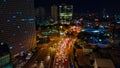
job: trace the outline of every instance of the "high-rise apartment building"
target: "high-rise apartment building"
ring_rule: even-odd
[[[44,19],[45,15],[45,8],[44,7],[40,7],[36,9],[36,14],[37,18],[42,19]]]
[[[62,25],[63,24],[69,24],[72,19],[73,13],[73,5],[60,5],[59,8],[59,17]]]
[[[10,51],[12,55],[13,56],[14,56],[25,50],[27,50],[35,48],[36,44],[36,34],[35,23],[34,14],[35,16],[34,11],[34,0],[0,0],[0,41],[3,41],[8,44],[11,50]]]
[[[107,9],[103,9],[103,18],[106,18],[104,19],[109,18],[109,16],[106,10]]]
[[[58,7],[56,5],[52,5],[54,6],[51,6],[51,15],[54,20],[57,20],[58,18]]]

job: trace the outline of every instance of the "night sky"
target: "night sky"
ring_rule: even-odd
[[[120,4],[119,0],[35,0],[35,8],[40,7],[38,6],[42,6],[48,9],[50,9],[50,6],[54,4],[57,4],[58,5],[63,3],[68,4],[70,5],[71,3],[74,7],[74,11],[76,11],[77,13],[77,11],[80,12],[78,11],[85,10],[89,10],[94,11],[92,10],[97,11],[99,11],[103,9],[104,8],[114,10],[115,9],[120,10]]]

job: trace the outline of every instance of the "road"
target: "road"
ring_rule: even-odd
[[[61,36],[63,35],[59,36],[50,36],[51,41],[49,43],[43,44],[38,44],[38,46],[39,50],[34,55],[27,63],[24,67],[21,68],[32,68],[36,67],[37,68],[42,68],[40,67],[45,68],[68,68],[72,67],[72,68],[74,67],[74,63],[73,50],[73,45],[76,39],[77,33],[75,33],[75,36],[71,36],[67,37],[66,35]],[[79,29],[76,30],[79,31]],[[67,28],[66,30],[68,30]]]
[[[53,65],[53,68],[70,68],[70,63],[68,57],[69,59],[69,54],[72,52],[70,50],[75,40],[76,39],[70,38],[64,38],[63,40],[59,42],[58,48],[57,48],[55,57]]]
[[[54,45],[54,47],[57,47],[53,44],[57,43],[60,39],[58,38],[60,37],[54,37],[49,43],[43,44],[38,44],[38,47],[39,49],[34,55],[27,63],[23,68],[32,68],[36,67],[39,68],[41,64],[41,61],[44,61],[42,62],[44,66],[44,68],[49,68],[48,64],[49,65],[54,62],[51,60],[55,58],[53,57],[55,52],[55,48],[54,48],[51,49],[53,50],[50,49],[52,45],[53,46]],[[50,59],[48,59],[48,57],[49,55],[50,57]],[[50,54],[50,52],[52,52],[51,55]]]

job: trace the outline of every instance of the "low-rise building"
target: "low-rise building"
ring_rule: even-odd
[[[112,60],[108,59],[99,58],[95,58],[95,60],[93,61],[95,61],[93,65],[94,65],[94,68],[115,68],[114,64],[113,64]]]

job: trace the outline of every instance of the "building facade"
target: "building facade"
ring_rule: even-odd
[[[35,19],[34,15],[35,17],[34,10],[34,0],[0,0],[0,41],[4,41],[5,42],[9,45],[11,50],[10,51],[12,55],[13,56],[14,56],[25,50],[27,50],[35,48],[36,44],[36,38]]]
[[[60,5],[59,8],[59,18],[61,22],[61,24],[69,24],[72,19],[73,13],[73,5]]]
[[[93,65],[94,67],[95,68],[115,68],[114,64],[113,64],[112,60],[108,59],[99,58],[95,58],[95,60],[93,61],[95,61]]]
[[[10,57],[9,47],[8,47],[7,43],[1,42],[0,43],[0,68],[5,65],[9,63],[10,63],[11,60]]]
[[[52,5],[54,6],[51,6],[51,17],[55,20],[59,19],[58,18],[58,7],[56,5]]]
[[[36,9],[36,16],[41,19],[43,19],[45,16],[45,8],[44,7],[40,7]]]

